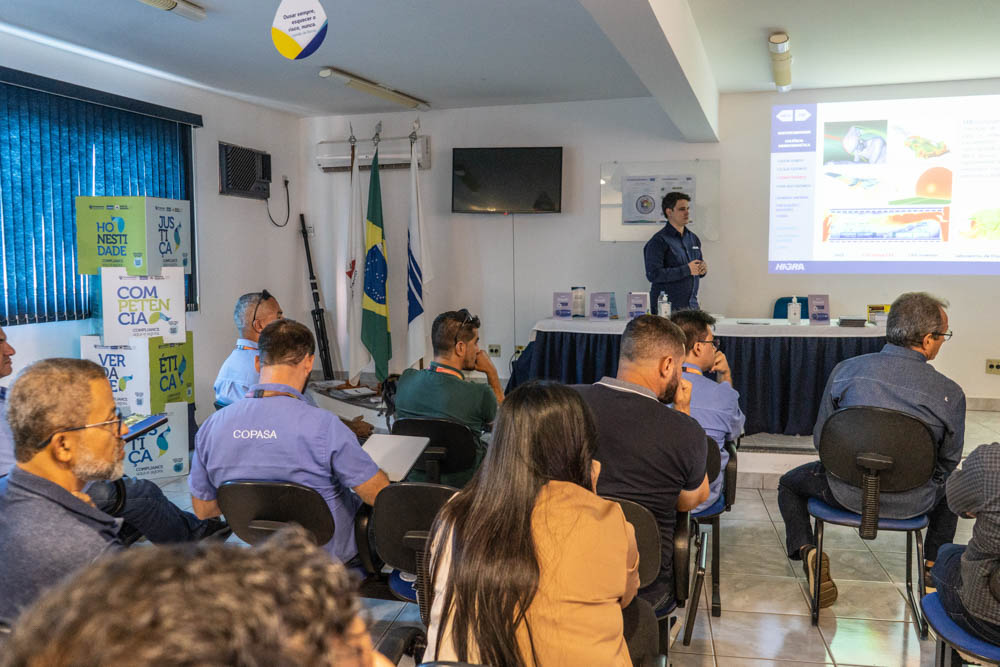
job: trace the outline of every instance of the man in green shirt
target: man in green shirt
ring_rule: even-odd
[[[408,369],[400,376],[395,401],[396,419],[417,418],[444,419],[464,424],[480,437],[495,419],[498,405],[505,398],[496,369],[487,354],[479,348],[479,318],[471,315],[467,309],[443,312],[436,317],[432,326],[432,340],[434,359],[429,368],[424,370]],[[461,487],[469,479],[483,457],[480,450],[474,469],[442,476],[443,483]],[[484,371],[489,386],[466,380],[463,371]]]

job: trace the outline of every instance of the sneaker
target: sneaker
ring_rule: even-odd
[[[819,575],[820,581],[819,608],[826,608],[832,606],[837,599],[838,593],[836,586],[830,575],[829,560],[827,553],[823,553]],[[816,547],[809,547],[803,559],[803,567],[807,576],[810,598],[815,590],[815,583],[814,576],[817,552]]]
[[[225,520],[217,518],[204,519],[200,532],[200,536],[196,539],[224,542],[233,534],[232,529]]]

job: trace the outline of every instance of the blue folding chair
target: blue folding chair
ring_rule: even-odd
[[[935,592],[921,598],[921,606],[926,620],[937,639],[935,653],[935,667],[958,667],[964,663],[962,656],[979,663],[1000,663],[1000,647],[989,643],[968,633],[954,622],[947,614],[940,602],[939,594]]]
[[[848,510],[833,508],[815,497],[808,500],[808,512],[815,520],[817,556],[812,595],[812,623],[817,626],[819,614],[820,572],[823,550],[823,525],[829,523],[858,528],[861,539],[874,540],[879,530],[907,532],[906,587],[907,597],[922,639],[927,638],[927,627],[913,593],[913,546],[915,542],[920,573],[918,578],[920,599],[924,598],[923,555],[922,530],[928,526],[928,517],[923,515],[908,519],[888,519],[879,517],[879,498],[881,493],[899,493],[920,487],[930,479],[934,471],[937,447],[931,430],[924,422],[900,411],[866,406],[852,406],[834,412],[824,424],[819,443],[819,458],[829,474],[846,483],[861,489],[863,511],[859,514]]]
[[[684,630],[683,645],[689,646],[698,609],[698,602],[706,573],[707,555],[706,541],[710,539],[712,550],[712,616],[721,617],[720,572],[720,514],[730,511],[735,501],[737,481],[737,447],[734,442],[728,441],[723,444],[730,456],[724,471],[723,492],[712,506],[691,515],[691,535],[695,542],[695,574],[689,598],[692,602],[687,611]],[[709,438],[709,446],[716,446],[715,441]],[[711,538],[707,537],[711,531]]]

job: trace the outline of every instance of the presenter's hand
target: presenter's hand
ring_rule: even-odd
[[[702,274],[702,268],[703,262],[700,260],[692,260],[688,265],[690,273],[694,276],[698,276]]]
[[[703,276],[707,274],[707,263],[703,260],[697,260],[700,264],[700,271],[698,275]]]
[[[675,409],[690,416],[690,404],[692,389],[692,385],[690,381],[682,378],[680,381],[674,397],[674,405]]]
[[[716,350],[713,365],[710,371],[717,373],[717,377],[720,382],[727,382],[732,383],[731,370],[726,357],[720,350]]]
[[[474,369],[483,372],[488,376],[498,374],[495,367],[485,350],[480,349],[476,356]]]

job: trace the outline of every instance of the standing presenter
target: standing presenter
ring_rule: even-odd
[[[703,259],[700,240],[697,235],[686,228],[690,221],[690,196],[680,192],[669,192],[662,198],[662,209],[668,223],[649,239],[644,248],[645,274],[650,283],[650,308],[655,314],[659,295],[665,291],[674,311],[700,308],[697,298],[700,279],[707,274],[707,265]]]

